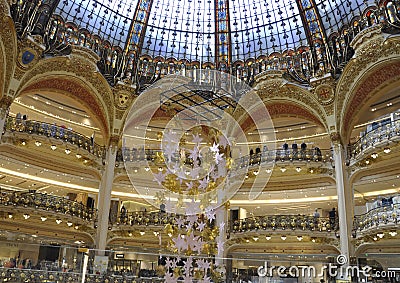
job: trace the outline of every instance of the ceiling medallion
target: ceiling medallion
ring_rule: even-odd
[[[317,86],[315,90],[315,94],[316,94],[319,101],[322,105],[326,105],[331,104],[334,100],[334,91],[330,85],[324,84],[320,84],[322,85]]]

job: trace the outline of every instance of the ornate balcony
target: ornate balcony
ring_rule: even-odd
[[[313,216],[297,215],[269,215],[267,216],[259,216],[233,221],[230,229],[231,233],[241,233],[266,231],[267,232],[296,231],[329,232],[336,232],[338,229],[338,219],[323,217],[314,218]]]
[[[33,214],[44,213],[54,214],[65,217],[66,216],[74,218],[78,218],[86,222],[93,224],[97,216],[97,210],[89,208],[81,203],[61,197],[39,193],[33,192],[14,192],[2,191],[0,194],[0,206],[3,210],[8,211],[8,217],[11,218],[15,217],[13,210],[15,208],[20,208],[24,209],[24,217],[26,218],[30,217],[29,212]]]
[[[396,204],[376,208],[372,209],[366,213],[361,215],[357,215],[354,217],[353,228],[353,237],[362,236],[368,234],[376,233],[378,231],[384,230],[397,229],[397,226],[400,220],[400,203],[394,203]]]
[[[55,139],[67,144],[73,145],[88,152],[88,153],[97,158],[104,158],[105,154],[105,147],[99,145],[94,142],[90,138],[83,135],[65,127],[38,121],[28,120],[23,120],[19,118],[9,116],[6,121],[5,128],[5,135],[9,134],[23,134],[36,135],[51,139]],[[21,144],[25,144],[27,142],[23,136],[19,136],[18,140]]]

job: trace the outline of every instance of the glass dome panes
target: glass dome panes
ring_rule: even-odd
[[[230,0],[230,15],[233,61],[240,59],[241,60],[251,57],[256,57],[262,54],[267,55],[275,51],[280,52],[289,49],[293,49],[307,43],[306,36],[300,16],[297,4],[294,0],[276,0],[272,1],[268,0]]]
[[[322,23],[328,35],[333,32],[337,31],[341,27],[344,25],[349,24],[352,18],[357,15],[361,15],[364,9],[367,7],[364,0],[357,0],[353,1],[347,0],[333,0],[329,1],[323,0],[316,0],[317,9],[318,9],[321,16]]]
[[[153,57],[162,56],[166,58],[172,57],[178,59],[187,59],[192,61],[196,60],[205,62],[208,61],[214,62],[215,34],[215,29],[214,0],[154,0],[149,19],[143,45],[142,53],[147,54]]]
[[[63,0],[65,1],[60,1],[55,11],[55,13],[59,15],[67,22],[73,22],[81,29],[85,29],[94,35],[99,35],[104,40],[108,40],[112,45],[121,46],[123,47],[127,39],[132,18],[133,18],[137,4],[137,0],[129,1],[99,0],[95,1],[91,0]]]

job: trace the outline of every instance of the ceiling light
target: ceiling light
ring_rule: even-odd
[[[384,233],[383,232],[379,232],[378,234],[377,232],[377,236],[381,239],[384,237]]]
[[[8,213],[8,218],[11,219],[13,218],[13,214],[12,213]]]
[[[367,159],[365,162],[367,165],[370,163],[370,160]]]
[[[72,222],[68,221],[67,223],[68,227],[70,227],[74,224]]]
[[[377,241],[378,239],[375,235],[373,238],[374,241]]]
[[[65,152],[67,155],[71,153],[71,151],[68,147],[67,149],[66,147]]]
[[[141,231],[139,232],[141,236],[145,235],[145,231]]]
[[[310,173],[313,174],[314,173],[314,169],[310,169]]]
[[[391,150],[389,147],[385,147],[383,151],[384,151],[384,153],[388,154],[389,152],[390,154]]]
[[[281,167],[280,169],[283,174],[287,169],[285,167]]]
[[[311,238],[311,240],[314,244],[316,242],[316,238]]]
[[[297,236],[297,240],[300,241],[304,240],[303,239],[303,237],[301,236]]]
[[[26,141],[21,141],[21,145],[25,146],[26,145]]]
[[[287,238],[285,235],[282,235],[281,238],[284,242]]]
[[[39,237],[38,236],[34,234],[30,235],[35,238]]]
[[[272,172],[273,171],[269,168],[267,169],[266,170],[266,171],[268,174]]]
[[[251,241],[248,239],[246,239],[246,243],[249,243]]]
[[[26,214],[23,214],[24,219],[26,220],[30,218],[30,215],[25,213]]]
[[[133,233],[132,235],[132,232],[129,232],[128,235],[130,237],[132,237]]]
[[[159,167],[158,170],[158,171],[162,172],[160,171],[163,171],[163,168],[161,167]]]
[[[389,107],[393,105],[393,103],[391,102],[389,103],[387,103],[388,108]]]
[[[389,232],[390,236],[395,237],[397,235],[397,231],[391,231]]]
[[[271,236],[269,235],[267,235],[266,238],[267,241],[271,240]]]
[[[53,144],[53,145],[50,146],[50,147],[53,151],[57,149],[57,146]]]
[[[259,171],[254,171],[253,173],[256,177],[259,173]]]
[[[40,147],[42,143],[39,141],[35,141],[35,145],[39,147],[39,145]]]
[[[79,225],[75,225],[74,229],[75,228],[77,231],[79,229]]]
[[[259,237],[258,236],[254,236],[253,239],[254,241],[258,241],[259,239]]]
[[[150,169],[151,168],[147,166],[144,168],[147,173]]]
[[[57,224],[63,223],[62,222],[62,220],[61,219],[57,219],[55,220]]]
[[[379,156],[378,155],[377,153],[373,153],[372,155],[371,153],[371,157],[374,159],[375,159]]]
[[[82,158],[82,155],[78,153],[77,152],[76,156],[78,159]]]
[[[372,108],[371,111],[374,112],[378,109],[376,108]]]
[[[45,216],[41,216],[41,219],[43,222],[47,220],[47,217]]]
[[[302,170],[301,167],[296,167],[296,171],[299,172]]]

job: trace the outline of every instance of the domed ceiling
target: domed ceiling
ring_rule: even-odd
[[[208,62],[232,62],[274,53],[295,50],[309,44],[313,39],[326,37],[348,23],[355,15],[360,15],[366,7],[363,0],[348,1],[344,0],[134,0],[130,1],[124,0],[117,1],[111,0],[65,0],[59,2],[54,13],[59,15],[66,22],[73,22],[80,29],[85,29],[125,51],[132,50],[142,56],[173,58],[181,60]]]

